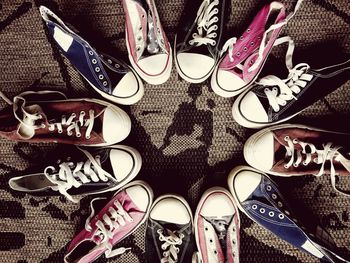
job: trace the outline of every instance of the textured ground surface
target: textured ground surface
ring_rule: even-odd
[[[236,165],[243,164],[242,147],[245,140],[253,132],[237,125],[230,115],[233,100],[221,98],[214,94],[207,83],[192,85],[181,80],[174,70],[169,82],[159,86],[146,85],[144,98],[136,105],[124,108],[131,114],[133,122],[132,134],[124,144],[132,145],[141,152],[144,162],[139,178],[150,183],[156,195],[173,192],[183,195],[194,209],[202,192],[210,186],[225,185],[227,173]],[[120,2],[116,0],[67,0],[47,1],[0,0],[0,89],[10,97],[26,90],[59,89],[71,97],[96,96],[55,47],[48,42],[46,33],[38,11],[40,3],[47,3],[65,19],[81,31],[81,35],[99,49],[116,56],[120,54],[125,56],[124,33],[124,17]],[[12,142],[0,139],[0,262],[61,262],[67,245],[76,232],[80,230],[89,213],[88,209],[89,199],[85,198],[78,204],[68,203],[65,199],[57,197],[33,197],[10,191],[7,182],[10,177],[41,169],[56,157],[51,151],[58,150],[63,155],[70,150],[69,146],[33,145]],[[343,54],[350,52],[350,8],[348,0],[305,0],[299,12],[284,30],[283,34],[292,36],[296,43],[295,62],[307,62],[314,66],[322,66],[341,61]],[[302,216],[319,220],[332,235],[345,254],[350,247],[349,218],[350,200],[335,193],[330,186],[328,177],[317,178],[306,177],[285,179],[277,181],[293,207],[306,209]],[[300,252],[272,235],[242,215],[241,252],[242,262],[317,262],[314,258]],[[348,123],[350,110],[350,82],[306,110],[294,121],[350,130]],[[232,35],[240,35],[257,11],[267,1],[233,0],[229,27]],[[170,40],[173,41],[178,21],[184,4],[183,0],[158,0],[158,10]],[[109,262],[145,262],[143,227],[124,241],[123,245],[132,247],[131,251],[118,258],[110,259]],[[343,180],[343,187],[349,186],[350,180]],[[290,10],[292,1],[284,0]],[[107,262],[103,257],[98,262]]]

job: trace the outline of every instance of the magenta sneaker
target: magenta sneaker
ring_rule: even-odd
[[[49,142],[71,144],[83,146],[105,146],[115,144],[121,141],[127,137],[131,130],[131,121],[128,115],[123,110],[116,106],[101,100],[84,98],[78,99],[68,99],[63,93],[55,91],[38,91],[40,92],[26,91],[14,97],[12,102],[0,91],[0,97],[10,105],[0,111],[0,136],[10,140],[32,142],[38,143],[43,142]]]
[[[200,258],[202,263],[217,263],[221,262],[234,263],[239,263],[240,229],[240,222],[238,210],[232,196],[226,189],[219,187],[215,187],[207,190],[203,195],[199,203],[195,214],[195,218],[194,222],[195,226],[195,234],[196,242],[199,254],[194,256],[192,261],[195,261],[195,258]]]
[[[149,83],[155,85],[165,83],[170,76],[172,67],[172,50],[161,24],[155,4],[154,0],[142,0],[138,1],[130,0],[122,0],[122,2],[126,17],[126,44],[128,51],[131,64],[140,77]]]
[[[287,42],[292,45],[290,37],[284,37],[277,39],[283,28],[296,12],[299,8],[302,0],[298,0],[294,10],[290,15],[286,17],[286,13],[285,6],[281,3],[277,2],[273,2],[264,6],[260,12],[256,16],[253,21],[239,39],[232,38],[225,43],[223,50],[224,54],[221,60],[216,67],[212,75],[211,84],[213,91],[219,95],[225,97],[231,97],[237,95],[247,88],[256,80],[262,69],[269,54],[274,46]]]
[[[94,211],[93,202],[99,198],[91,200],[91,205],[92,213],[86,221],[85,228],[73,239],[68,248],[67,254],[64,258],[64,262],[85,263],[91,262],[99,258],[103,253],[108,258],[122,254],[131,248],[120,247],[112,250],[113,246],[134,232],[147,219],[153,198],[153,193],[151,189],[145,182],[139,181],[134,181],[118,191],[102,210],[96,216]]]

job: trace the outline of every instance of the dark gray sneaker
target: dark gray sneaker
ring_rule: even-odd
[[[161,196],[155,201],[151,209],[148,221],[146,235],[146,247],[147,259],[149,263],[160,262],[184,263],[191,262],[193,251],[193,219],[191,210],[187,202],[180,196],[170,194]]]

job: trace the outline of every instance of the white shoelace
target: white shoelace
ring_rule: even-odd
[[[81,111],[78,119],[76,119],[77,115],[73,112],[67,120],[66,116],[62,116],[61,122],[54,123],[50,123],[48,127],[49,131],[55,131],[56,128],[59,134],[63,132],[63,126],[67,126],[66,129],[68,137],[73,135],[73,131],[75,131],[76,138],[77,137],[81,137],[80,128],[81,127],[87,127],[86,131],[85,136],[86,139],[90,139],[90,136],[93,128],[95,116],[94,117],[94,112],[93,110],[89,110],[89,117],[85,118],[86,113],[84,112],[86,111]]]
[[[123,206],[117,199],[114,203],[114,207],[110,207],[108,210],[109,215],[105,214],[103,215],[103,219],[96,222],[97,230],[93,235],[100,237],[101,241],[100,246],[107,249],[105,253],[106,258],[110,258],[124,253],[132,248],[126,248],[122,247],[112,250],[113,246],[109,241],[115,234],[115,230],[126,225],[127,224],[133,222],[133,220],[129,214],[124,210]],[[96,198],[91,201],[90,205],[91,209],[91,214],[87,219],[85,225],[85,229],[90,232],[93,230],[90,224],[90,220],[94,217],[95,213],[93,205],[93,201],[104,199],[106,198]]]
[[[306,85],[310,82],[313,77],[313,75],[306,73],[310,66],[305,63],[301,63],[296,65],[293,69],[289,70],[289,76],[283,80],[274,75],[270,75],[260,79],[257,83],[266,86],[264,91],[267,97],[269,103],[272,108],[275,112],[279,111],[281,107],[286,106],[287,102],[293,99],[297,100],[297,97],[295,95],[299,94]],[[267,88],[271,86],[274,88]]]
[[[56,185],[57,189],[55,188],[52,190],[57,190],[69,200],[76,203],[79,202],[66,192],[73,187],[78,188],[82,185],[92,182],[97,182],[101,181],[106,182],[109,180],[116,181],[116,179],[109,173],[102,169],[99,156],[94,157],[88,152],[80,148],[79,149],[89,158],[84,162],[72,163],[74,162],[64,162],[59,165],[59,169],[57,169],[53,166],[49,166],[45,168],[44,173],[47,179],[51,182]]]
[[[219,28],[215,23],[219,21],[218,17],[215,15],[219,12],[218,8],[214,8],[219,4],[219,0],[210,1],[212,0],[204,0],[198,10],[197,15],[197,29],[198,33],[193,33],[192,38],[189,42],[190,45],[195,45],[197,46],[211,44],[209,45],[215,46],[217,42],[213,39],[217,36],[216,30]]]
[[[166,228],[167,235],[164,234],[162,230],[159,229],[157,232],[159,235],[159,240],[164,242],[161,247],[163,250],[163,258],[161,259],[161,263],[176,263],[178,259],[179,248],[175,247],[178,245],[182,245],[182,239],[184,238],[184,234],[180,233],[178,237],[174,232],[167,229]]]
[[[344,166],[346,170],[350,172],[350,161],[337,151],[342,147],[333,147],[333,143],[328,143],[323,145],[323,149],[320,150],[316,148],[314,144],[303,142],[296,139],[291,139],[288,135],[284,139],[288,144],[288,146],[285,146],[286,150],[286,157],[289,157],[290,159],[288,163],[283,166],[287,169],[292,166],[297,167],[302,164],[302,165],[306,166],[313,162],[317,164],[321,164],[321,167],[319,171],[315,176],[320,176],[324,174],[325,164],[328,160],[330,163],[330,173],[331,183],[334,190],[347,196],[350,196],[337,188],[335,179],[336,173],[334,165],[334,161],[340,162]],[[296,150],[294,145],[299,144],[303,150]],[[312,158],[314,154],[318,154],[316,158]],[[296,158],[294,157],[296,153]],[[309,149],[309,151],[306,150]]]

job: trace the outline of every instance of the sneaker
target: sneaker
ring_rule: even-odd
[[[190,263],[193,250],[193,238],[192,234],[193,228],[193,219],[191,210],[187,202],[180,196],[170,194],[161,196],[153,203],[148,221],[146,235],[146,250],[147,258],[149,263],[154,262]]]
[[[280,123],[290,119],[318,100],[323,98],[328,94],[332,92],[349,80],[350,66],[350,59],[343,63],[326,67],[321,69],[312,69],[308,64],[304,63],[298,64],[293,69],[289,66],[289,76],[283,80],[273,75],[267,76],[261,79],[249,90],[242,94],[235,100],[232,111],[233,117],[240,125],[250,128],[260,128],[266,126]]]
[[[123,110],[116,106],[100,100],[92,99],[68,99],[63,93],[55,91],[44,91],[36,92],[28,91],[15,96],[12,103],[2,92],[0,95],[10,106],[6,107],[0,111],[0,136],[15,141],[60,143],[90,146],[103,146],[115,144],[121,141],[127,137],[131,130],[131,121],[129,117]]]
[[[180,76],[185,80],[192,83],[199,83],[204,81],[210,76],[214,69],[219,56],[220,50],[222,46],[222,41],[224,26],[228,17],[229,7],[230,2],[226,0],[192,0],[187,1],[176,36],[174,45],[175,55],[175,65]]]
[[[85,263],[94,261],[103,254],[109,258],[122,254],[131,249],[122,247],[111,249],[117,244],[138,229],[147,218],[153,197],[152,189],[144,182],[140,181],[134,181],[118,191],[97,215],[93,205],[99,198],[93,199],[90,204],[92,212],[90,216],[86,219],[85,227],[71,242],[68,248],[67,253],[64,258],[64,262],[69,263]]]
[[[66,25],[59,17],[46,7],[40,5],[40,13],[48,29],[49,33],[62,53],[71,63],[84,78],[100,95],[106,99],[119,104],[123,104],[127,105],[134,104],[141,99],[144,93],[143,84],[135,72],[124,62],[119,59],[97,53],[91,45]]]
[[[348,262],[339,256],[334,242],[331,236],[319,225],[315,225],[306,227],[295,215],[279,191],[277,186],[267,175],[247,166],[239,166],[231,171],[228,178],[228,186],[239,208],[247,217],[268,230],[280,238],[284,240],[301,250],[320,259],[324,259],[328,262]]]
[[[126,23],[125,27],[126,37],[126,44],[128,51],[130,63],[143,80],[151,84],[157,85],[166,82],[170,76],[172,67],[172,52],[170,44],[166,36],[161,24],[154,0],[142,0],[138,1],[130,0],[122,0],[123,7],[126,17]]]
[[[195,234],[196,242],[199,253],[199,257],[202,263],[221,263],[219,262],[235,263],[239,262],[240,232],[240,221],[237,207],[230,193],[225,188],[215,187],[207,190],[200,199],[195,215]]]
[[[300,176],[312,174],[316,176],[321,176],[324,174],[330,174],[331,183],[334,189],[339,192],[344,194],[344,192],[336,187],[336,174],[339,175],[349,176],[350,170],[350,156],[349,152],[350,146],[350,134],[346,134],[318,129],[302,125],[290,124],[283,124],[267,128],[256,133],[247,140],[244,147],[244,157],[248,164],[255,168],[267,173],[278,176]]]
[[[277,39],[283,28],[299,8],[300,5],[303,0],[299,0],[296,5],[295,9],[287,18],[285,7],[281,2],[273,2],[266,5],[261,9],[247,29],[238,39],[232,38],[226,42],[223,48],[223,54],[222,58],[216,67],[211,80],[211,86],[214,92],[223,97],[231,97],[239,94],[247,88],[257,79],[273,47],[286,42],[293,46],[292,40],[288,37],[284,37]]]
[[[63,195],[69,200],[73,202],[79,202],[71,195],[84,195],[97,194],[117,190],[135,178],[141,168],[142,160],[139,153],[136,149],[126,146],[118,145],[108,147],[84,149],[77,147],[78,153],[73,152],[65,161],[58,160],[56,164],[47,167],[41,172],[16,177],[9,179],[9,185],[13,190],[23,192],[30,194],[39,194],[52,195],[58,192]]]

